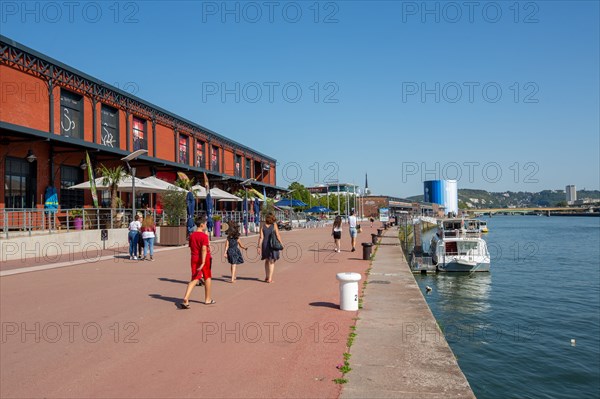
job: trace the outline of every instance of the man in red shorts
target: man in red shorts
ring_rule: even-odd
[[[197,227],[196,231],[190,234],[189,241],[189,245],[191,253],[191,265],[192,275],[191,280],[188,284],[184,298],[182,302],[177,305],[181,309],[190,309],[189,298],[194,288],[201,278],[204,278],[205,296],[205,304],[209,305],[217,303],[211,297],[211,272],[212,260],[208,235],[205,233],[206,229],[206,217],[199,217],[195,222]]]

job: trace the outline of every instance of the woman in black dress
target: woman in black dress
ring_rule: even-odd
[[[244,261],[240,248],[246,250],[248,248],[243,246],[239,238],[240,236],[239,229],[238,225],[234,221],[229,223],[228,235],[226,243],[224,252],[224,256],[230,264],[231,268],[231,283],[235,283],[236,279],[236,265],[244,263]]]
[[[270,246],[270,239],[272,234],[275,234],[279,241],[283,243],[276,223],[276,219],[273,214],[269,214],[266,216],[265,223],[261,229],[258,244],[258,249],[262,260],[265,260],[265,282],[270,283],[273,281],[273,275],[275,262],[280,258],[280,251],[272,250]]]

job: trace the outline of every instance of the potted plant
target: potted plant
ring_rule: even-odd
[[[174,190],[168,190],[159,196],[163,207],[164,217],[167,224],[168,225],[160,227],[160,238],[159,240],[161,245],[186,245],[186,226],[181,224],[180,221],[185,219],[187,214],[186,197],[186,192]]]
[[[221,219],[222,219],[220,215],[215,215],[213,216],[214,226],[214,236],[216,237],[220,237],[221,235]]]
[[[83,228],[83,210],[81,209],[73,209],[68,212],[69,216],[69,217],[73,219],[73,225],[76,231],[77,230],[82,230]]]

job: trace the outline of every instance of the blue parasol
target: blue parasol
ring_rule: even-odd
[[[207,227],[209,232],[212,232],[213,226],[213,209],[212,198],[208,189],[207,191],[206,199],[207,219]]]
[[[302,201],[295,199],[289,200],[291,199],[283,199],[274,204],[280,207],[300,207],[307,206],[307,204]]]
[[[194,221],[195,203],[195,198],[192,192],[188,190],[186,198],[187,208],[187,231],[189,235],[192,232],[195,225]]]
[[[260,204],[258,198],[255,198],[254,201],[254,222],[258,225],[260,222]]]

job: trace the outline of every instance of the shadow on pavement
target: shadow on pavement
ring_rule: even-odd
[[[340,305],[329,302],[313,302],[308,305],[318,307],[324,307],[336,309],[339,309],[339,306]]]
[[[175,283],[188,284],[189,282],[190,281],[185,281],[181,280],[166,278],[158,278],[158,280],[162,281]]]
[[[250,277],[241,277],[237,276],[236,279],[237,280],[254,281],[258,281],[262,282],[265,280],[258,279],[260,278]],[[230,275],[224,275],[220,276],[228,280],[221,280],[220,278],[220,281],[228,281],[232,278],[231,277]],[[213,280],[215,279],[213,276]]]
[[[159,294],[150,294],[148,295],[154,299],[157,299],[169,302],[176,304],[183,301],[184,300],[180,297],[174,298],[176,297],[171,297],[163,296]],[[192,303],[198,303],[203,304],[204,302],[193,300],[190,299],[189,302]]]
[[[310,252],[320,252],[335,253],[333,244],[332,243],[331,248],[325,247],[326,248],[312,249],[307,250]]]

